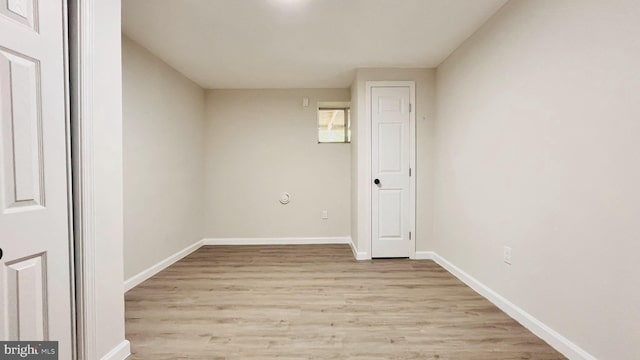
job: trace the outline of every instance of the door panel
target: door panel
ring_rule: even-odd
[[[4,255],[0,262],[0,340],[44,340],[59,341],[59,359],[72,359],[72,314],[69,212],[67,125],[65,81],[66,72],[64,32],[64,0],[1,0],[0,5],[0,244]]]
[[[5,193],[4,211],[10,211],[17,208],[42,204],[42,179],[41,132],[40,115],[42,110],[39,97],[40,91],[38,84],[40,77],[39,64],[37,60],[13,52],[0,46],[0,115],[7,120],[2,122],[2,139],[4,159],[3,164]]]
[[[385,123],[381,123],[378,127],[378,145],[380,149],[384,149],[384,151],[379,152],[378,171],[379,174],[399,174],[402,170],[403,155],[402,146],[404,125],[401,123],[395,123],[391,124]]]
[[[410,156],[410,88],[406,86],[397,87],[373,87],[371,92],[372,128],[372,179],[379,179],[380,183],[372,186],[372,257],[408,257],[410,253],[410,242],[409,238],[410,224],[408,220],[410,213],[410,180],[409,176]]]
[[[403,194],[401,189],[388,189],[379,192],[379,201],[378,206],[379,210],[379,218],[385,220],[379,222],[379,238],[384,239],[402,239],[403,235]]]
[[[45,273],[44,253],[24,259],[18,259],[6,264],[7,268],[7,283],[6,290],[9,310],[8,325],[8,340],[46,339],[48,324],[45,295],[47,286]]]
[[[0,2],[0,15],[3,15],[15,21],[19,22],[36,31],[38,31],[37,14],[37,7],[36,0],[8,0]]]

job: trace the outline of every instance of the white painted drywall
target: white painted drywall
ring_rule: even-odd
[[[124,276],[129,278],[202,239],[204,195],[204,90],[169,66],[154,55],[124,35],[122,39],[123,83],[124,160]]]
[[[640,251],[640,87],[640,2],[631,0],[599,1],[511,1],[437,69],[436,186],[435,251],[599,359],[640,359],[640,269],[637,258]],[[507,266],[502,260],[504,244],[512,248],[512,266]]]
[[[351,159],[350,164],[350,188],[349,190],[351,198],[350,203],[350,217],[351,221],[350,228],[351,240],[357,250],[358,243],[358,225],[360,221],[358,217],[359,212],[358,205],[358,183],[358,150],[359,132],[358,128],[359,116],[359,109],[360,105],[358,95],[359,93],[357,81],[354,80],[350,88],[351,106],[351,138],[350,155]]]
[[[93,208],[95,215],[94,233],[95,237],[95,298],[95,350],[99,358],[122,345],[125,337],[124,325],[123,250],[123,170],[122,111],[121,51],[120,1],[93,1],[93,26],[93,71],[92,76],[93,114],[94,174],[94,199]]]
[[[350,144],[317,144],[317,101],[350,101],[349,89],[299,89],[295,90],[207,90],[206,103],[207,127],[206,131],[205,238],[254,237],[321,237],[350,236]],[[281,192],[289,192],[292,200],[288,205],[281,205],[278,200]],[[309,97],[310,105],[306,108],[302,106],[302,97]],[[321,219],[323,209],[328,210],[329,220]]]
[[[352,173],[357,173],[357,178],[352,183],[351,190],[355,201],[352,221],[357,222],[354,241],[359,252],[364,252],[370,255],[371,231],[370,207],[371,171],[370,155],[371,143],[371,132],[370,119],[366,119],[366,108],[365,87],[367,81],[414,81],[416,86],[416,168],[414,173],[416,177],[416,228],[415,235],[417,251],[430,250],[433,229],[432,225],[433,203],[433,176],[432,172],[433,148],[433,128],[435,109],[435,69],[373,69],[357,69],[355,82],[352,86],[352,101],[356,110],[354,116],[355,129],[351,129],[354,134]]]

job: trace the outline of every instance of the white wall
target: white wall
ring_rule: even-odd
[[[124,276],[129,278],[202,239],[204,199],[204,90],[129,38],[124,35],[122,39],[123,83],[124,158]]]
[[[370,120],[366,118],[366,101],[365,94],[367,81],[414,81],[416,86],[416,167],[415,171],[416,181],[416,228],[415,235],[417,251],[430,250],[433,229],[432,225],[433,213],[433,176],[432,171],[433,149],[433,126],[435,119],[435,69],[410,69],[372,68],[370,69],[357,69],[356,78],[352,86],[352,115],[354,119],[352,126],[354,138],[352,154],[353,158],[352,173],[358,177],[352,181],[351,191],[355,202],[352,221],[357,223],[353,232],[358,235],[353,239],[359,252],[363,252],[370,256],[371,236],[370,202],[371,180],[371,162],[358,154],[370,154],[371,144]]]
[[[350,101],[349,89],[301,89],[295,90],[207,90],[206,170],[206,183],[205,238],[269,237],[347,237],[350,231],[350,144],[317,144],[317,101]],[[287,206],[279,203],[279,194],[284,191],[291,193],[291,201]],[[302,97],[310,97],[310,107],[302,108]],[[329,220],[320,219],[324,208],[329,212]]]
[[[437,69],[436,186],[435,251],[596,357],[602,359],[640,359],[640,270],[637,257],[640,252],[640,79],[640,2],[633,0],[600,1],[539,0],[510,2]],[[513,248],[513,266],[501,262],[504,244]]]
[[[124,335],[123,243],[123,195],[122,156],[123,152],[122,129],[122,90],[121,75],[120,1],[94,1],[92,6],[94,17],[93,32],[93,86],[91,90],[93,97],[93,160],[95,165],[93,171],[95,195],[93,206],[95,217],[95,225],[93,229],[95,237],[95,273],[97,277],[95,281],[95,343],[98,359],[124,343]]]
[[[353,245],[357,250],[359,241],[358,226],[362,221],[359,217],[359,211],[358,207],[359,201],[359,194],[358,187],[359,181],[358,168],[359,128],[359,110],[360,106],[359,97],[359,90],[357,80],[355,79],[350,88],[351,106],[351,126],[350,167],[350,188],[349,190],[351,198],[350,203],[350,217],[351,221],[350,232]]]

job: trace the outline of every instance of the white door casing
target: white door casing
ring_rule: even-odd
[[[0,340],[46,340],[59,341],[59,359],[71,359],[73,355],[73,330],[70,215],[69,211],[68,122],[66,107],[66,23],[65,2],[61,0],[12,0],[0,2],[0,247],[4,251],[0,264]]]
[[[388,85],[371,86],[370,92],[371,138],[371,187],[372,240],[371,251],[372,257],[413,257],[415,250],[414,239],[412,235],[413,230],[414,204],[412,187],[413,139],[414,135],[412,117],[413,87],[406,84]]]

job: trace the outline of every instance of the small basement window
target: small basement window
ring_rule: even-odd
[[[350,103],[330,102],[320,102],[318,105],[318,143],[350,143],[351,138],[350,119]]]

